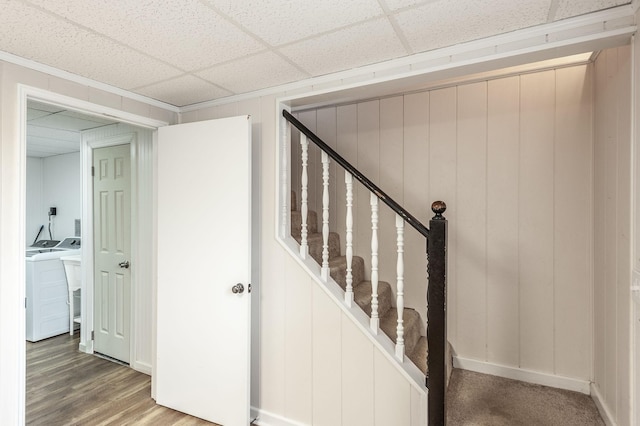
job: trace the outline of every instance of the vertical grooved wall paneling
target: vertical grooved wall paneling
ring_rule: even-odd
[[[429,207],[434,200],[443,199],[448,205],[446,216],[449,221],[448,274],[448,336],[458,357],[586,380],[591,378],[592,325],[591,290],[591,194],[600,172],[593,171],[592,66],[582,65],[490,80],[336,107],[337,150],[426,225],[433,214]],[[426,318],[426,270],[425,239],[409,227],[405,237],[405,304]],[[370,244],[370,210],[368,193],[356,184],[354,254],[364,257],[369,266]],[[395,231],[388,222],[394,215],[380,207],[380,279],[391,283],[395,292]],[[343,174],[338,170],[336,194],[338,218],[331,225],[344,238],[344,199]],[[327,134],[333,133],[333,124],[328,123]],[[334,109],[317,110],[330,115]]]
[[[590,370],[592,363],[592,330],[581,326],[592,322],[592,311],[583,307],[590,306],[592,289],[590,268],[591,260],[591,235],[586,231],[592,222],[591,180],[592,154],[591,144],[592,122],[591,72],[587,65],[556,70],[556,115],[554,165],[555,186],[554,201],[554,292],[555,342],[556,352],[554,374],[570,377],[579,377],[582,372]]]
[[[537,371],[554,372],[554,273],[553,268],[554,250],[553,216],[554,208],[554,177],[555,71],[547,71],[521,76],[520,131],[519,216],[520,322],[520,368]]]
[[[430,208],[432,198],[429,193],[429,125],[430,95],[428,91],[404,96],[404,118],[403,163],[404,167],[402,171],[403,187],[403,206],[426,226],[432,215]],[[404,254],[405,264],[404,294],[406,307],[414,308],[420,313],[422,320],[426,323],[426,293],[427,275],[426,242],[423,236],[410,227],[406,225]],[[454,326],[450,323],[450,330],[455,330]]]
[[[375,412],[374,407],[374,388],[375,384],[373,343],[366,338],[349,318],[342,314],[341,329],[343,354],[342,359],[342,425],[374,425]]]
[[[617,351],[618,357],[617,361],[616,382],[619,390],[616,402],[617,420],[619,424],[631,424],[630,409],[631,400],[630,390],[631,384],[630,327],[633,320],[631,314],[631,301],[629,288],[632,282],[631,273],[632,266],[630,253],[631,247],[631,175],[632,171],[631,166],[631,91],[628,86],[631,79],[631,60],[630,45],[618,48],[618,64],[617,107],[617,128],[618,142],[617,155],[618,159],[617,178],[618,185],[617,196],[620,203],[618,212],[617,247],[618,255],[616,265],[618,272],[618,279],[616,283]]]
[[[595,62],[595,126],[596,130],[594,162],[595,171],[594,210],[594,316],[594,384],[598,389],[615,422],[621,425],[631,424],[631,364],[630,353],[632,341],[630,336],[631,314],[631,297],[629,289],[631,282],[631,152],[631,93],[629,89],[631,80],[631,52],[629,46],[602,51]]]
[[[518,238],[519,216],[518,212],[519,162],[513,160],[519,158],[519,124],[520,80],[518,76],[488,81],[487,197],[487,360],[498,364],[515,366],[519,365],[519,266]]]
[[[595,106],[594,189],[594,286],[593,290],[594,322],[594,382],[615,423],[622,425],[631,424],[631,365],[630,352],[631,296],[629,290],[631,282],[631,180],[631,93],[629,89],[631,80],[631,54],[629,45],[615,49],[609,49],[600,53],[595,63],[595,87],[594,102]]]
[[[324,425],[329,426],[341,424],[342,401],[341,385],[342,373],[342,344],[341,325],[342,313],[338,305],[333,302],[319,286],[313,285],[313,292],[313,387],[312,391],[313,397],[313,415],[311,424],[320,426]]]
[[[457,250],[456,275],[457,282],[473,283],[467,286],[465,291],[456,293],[457,310],[460,324],[465,324],[464,328],[458,330],[457,350],[472,358],[486,361],[487,335],[487,298],[487,260],[486,256],[487,196],[487,82],[458,86],[457,119],[457,142],[456,189],[457,197],[456,208]]]

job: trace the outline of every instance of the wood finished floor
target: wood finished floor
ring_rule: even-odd
[[[150,377],[127,367],[90,355],[78,351],[79,338],[77,332],[74,337],[66,334],[35,343],[27,342],[26,409],[26,424],[35,426],[98,425],[148,425],[169,426],[206,425],[211,426],[215,424],[155,404],[150,395]]]

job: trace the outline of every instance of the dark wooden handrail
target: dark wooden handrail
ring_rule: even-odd
[[[354,177],[386,204],[396,213],[401,216],[404,220],[419,232],[426,238],[429,239],[429,229],[377,186],[372,182],[362,173],[317,136],[286,110],[283,110],[283,117],[294,126],[310,140]]]

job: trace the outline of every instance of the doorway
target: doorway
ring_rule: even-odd
[[[19,90],[20,131],[18,140],[22,158],[22,183],[21,206],[23,243],[17,248],[21,253],[20,257],[24,259],[24,247],[32,242],[34,232],[27,238],[25,208],[27,195],[25,190],[26,168],[28,104],[34,102],[61,108],[85,118],[99,117],[110,121],[109,125],[97,126],[102,130],[108,128],[114,130],[109,137],[116,138],[118,133],[135,131],[137,141],[131,148],[135,172],[132,177],[132,190],[134,218],[145,216],[141,224],[134,220],[132,224],[132,259],[139,267],[133,278],[135,280],[139,274],[144,274],[148,277],[132,294],[131,302],[135,325],[132,329],[131,360],[131,367],[146,374],[151,374],[152,347],[152,338],[155,334],[151,300],[153,300],[153,229],[153,140],[155,128],[169,124],[163,122],[104,107],[42,90],[20,85]],[[84,232],[82,253],[83,261],[83,281],[87,284],[82,296],[83,329],[81,333],[79,348],[82,352],[93,353],[91,334],[93,327],[93,254],[91,249],[91,232]],[[86,197],[90,189],[90,161],[93,147],[100,144],[92,137],[94,130],[87,130],[79,150],[81,190],[82,197]],[[81,226],[85,230],[92,229],[93,225],[90,216],[92,209],[82,202],[80,217]],[[25,391],[24,371],[25,359],[25,351],[19,351],[16,358],[23,367],[19,369],[20,375],[18,393],[24,399]],[[16,309],[13,316],[18,318],[15,339],[24,341],[24,310]],[[24,402],[18,415],[24,420]],[[146,336],[146,341],[137,337]],[[137,309],[139,304],[143,309]]]

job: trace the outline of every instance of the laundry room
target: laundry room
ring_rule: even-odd
[[[74,284],[69,282],[72,271],[80,268],[82,194],[81,189],[81,163],[80,150],[82,131],[112,124],[109,120],[88,116],[53,105],[29,101],[27,111],[26,196],[25,238],[27,249],[26,256],[27,340],[32,342],[79,329],[80,303],[79,304],[81,282]]]

